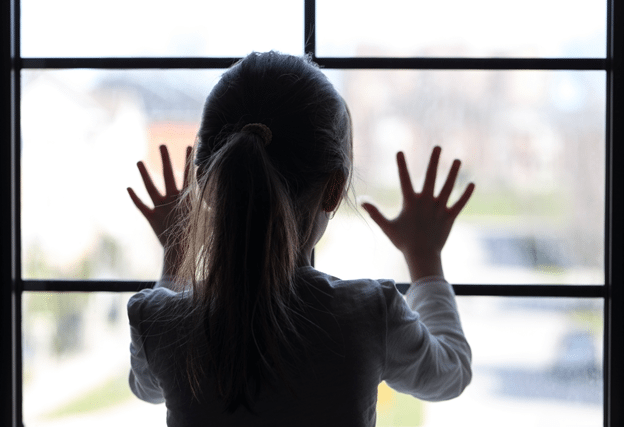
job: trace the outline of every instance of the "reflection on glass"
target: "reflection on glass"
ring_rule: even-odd
[[[605,98],[603,72],[456,71],[337,71],[329,74],[350,106],[354,128],[355,195],[370,197],[388,217],[395,215],[400,208],[401,199],[396,169],[395,152],[405,150],[416,191],[420,188],[431,149],[437,144],[443,147],[439,173],[444,175],[455,157],[464,161],[458,180],[458,192],[470,181],[477,183],[475,193],[456,223],[443,254],[447,278],[454,283],[540,284],[545,283],[580,284],[603,284]],[[410,281],[403,258],[361,209],[355,212],[344,203],[316,250],[317,268],[343,278],[368,277],[387,277],[402,281]]]
[[[549,427],[553,425],[602,426],[602,393],[603,306],[600,299],[458,297],[458,303],[464,329],[473,351],[473,382],[459,398],[446,402],[428,403],[394,392],[382,383],[378,395],[378,426],[418,426],[431,427],[466,424],[484,426]],[[127,380],[129,365],[129,335],[125,307],[129,294],[94,293],[82,294],[25,293],[23,302],[24,412],[25,425],[30,427],[85,426],[93,427],[131,424],[158,426],[166,426],[164,405],[150,405],[135,398],[128,389]]]
[[[587,0],[572,3],[561,0],[533,0],[513,1],[477,0],[468,2],[460,0],[422,1],[388,0],[381,2],[363,2],[355,0],[317,0],[317,55],[324,56],[474,57],[606,57],[606,3]]]
[[[303,54],[303,1],[283,0],[265,0],[261,2],[252,0],[205,1],[179,0],[173,3],[167,1],[119,0],[96,1],[66,0],[49,1],[43,0],[22,0],[21,5],[21,54],[25,57],[141,57],[160,56],[185,57],[212,56],[217,57],[241,57],[252,51],[278,50],[285,53]]]

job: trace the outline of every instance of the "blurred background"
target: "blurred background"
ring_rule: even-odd
[[[471,181],[477,184],[476,192],[458,220],[443,254],[446,276],[451,283],[602,285],[604,281],[605,74],[601,71],[501,71],[325,70],[327,75],[348,102],[354,121],[355,168],[352,202],[343,204],[316,250],[316,268],[342,278],[373,277],[409,281],[402,257],[357,205],[357,198],[368,197],[390,217],[398,212],[401,201],[395,162],[395,151],[405,150],[415,187],[419,188],[432,146],[443,146],[440,174],[446,173],[454,157],[463,161],[459,192]],[[184,148],[194,142],[205,97],[224,70],[27,70],[22,73],[22,258],[24,279],[93,279],[156,280],[159,275],[161,250],[147,223],[135,209],[124,188],[131,186],[148,201],[135,162],[143,159],[152,173],[160,174],[159,144],[168,144],[180,178]],[[486,426],[602,426],[602,299],[505,298],[459,297],[461,317],[474,354],[474,383],[456,401],[428,404],[380,386],[378,420],[379,426],[442,426],[461,421]],[[530,0],[521,2],[475,1],[373,1],[317,0],[317,56],[531,57],[606,57],[606,4],[588,1]],[[177,2],[113,0],[101,2],[23,0],[22,5],[22,57],[242,56],[252,51],[276,50],[294,54],[303,54],[303,1],[181,1]],[[164,405],[151,405],[134,399],[127,386],[129,333],[125,308],[129,293],[53,293],[25,292],[23,300],[24,418],[26,427],[128,424],[166,425]]]

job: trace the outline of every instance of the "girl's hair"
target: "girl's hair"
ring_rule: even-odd
[[[233,411],[241,404],[250,409],[261,386],[278,382],[286,383],[305,347],[300,325],[301,306],[294,277],[295,269],[304,255],[301,250],[313,232],[316,212],[322,206],[325,189],[335,181],[341,184],[350,181],[352,154],[351,122],[346,103],[318,67],[307,58],[269,52],[250,54],[227,71],[209,94],[204,109],[194,153],[195,168],[189,189],[182,203],[189,203],[189,216],[184,225],[185,251],[178,278],[179,282],[190,284],[199,334],[205,342],[207,358],[200,356],[196,340],[188,347],[187,358],[188,379],[195,398],[199,396],[200,378],[208,374],[227,410]],[[265,146],[263,137],[241,129],[248,123],[262,123],[271,130],[271,142]]]

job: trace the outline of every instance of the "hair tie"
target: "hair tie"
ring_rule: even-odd
[[[271,142],[272,138],[272,133],[270,129],[264,124],[260,123],[248,123],[240,130],[244,132],[249,132],[254,134],[260,137],[263,141],[265,147]]]

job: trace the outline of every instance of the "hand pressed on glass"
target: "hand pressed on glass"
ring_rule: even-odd
[[[183,190],[187,188],[188,184],[189,161],[190,159],[192,148],[187,146],[186,155],[186,164],[184,174],[184,180],[182,188],[178,190],[169,153],[166,145],[161,145],[160,150],[162,161],[162,166],[165,189],[165,195],[161,194],[154,184],[152,179],[143,162],[139,161],[137,165],[147,191],[154,205],[153,208],[148,207],[136,194],[132,188],[127,189],[130,196],[135,205],[148,221],[163,247],[167,246],[169,236],[167,232],[183,212],[176,208],[177,202]]]
[[[461,163],[458,159],[454,161],[445,182],[438,196],[434,196],[434,191],[438,164],[441,151],[441,147],[434,147],[426,173],[422,192],[418,193],[414,192],[403,152],[397,153],[397,162],[403,200],[402,210],[396,218],[389,220],[373,205],[369,203],[362,203],[363,207],[396,247],[402,252],[407,262],[412,280],[433,275],[443,275],[440,255],[455,220],[472,195],[475,185],[471,182],[456,203],[450,207],[446,207],[456,180]]]
[[[161,194],[155,185],[144,163],[139,161],[137,165],[145,186],[154,206],[150,208],[138,197],[132,188],[128,187],[127,191],[135,205],[147,220],[165,250],[165,262],[164,269],[169,275],[175,272],[181,251],[174,247],[172,239],[172,228],[186,212],[178,202],[181,195],[188,186],[190,161],[191,157],[192,147],[187,147],[185,165],[183,186],[178,190],[169,153],[166,145],[161,145],[160,150],[162,162],[162,168],[165,187],[165,194]]]

